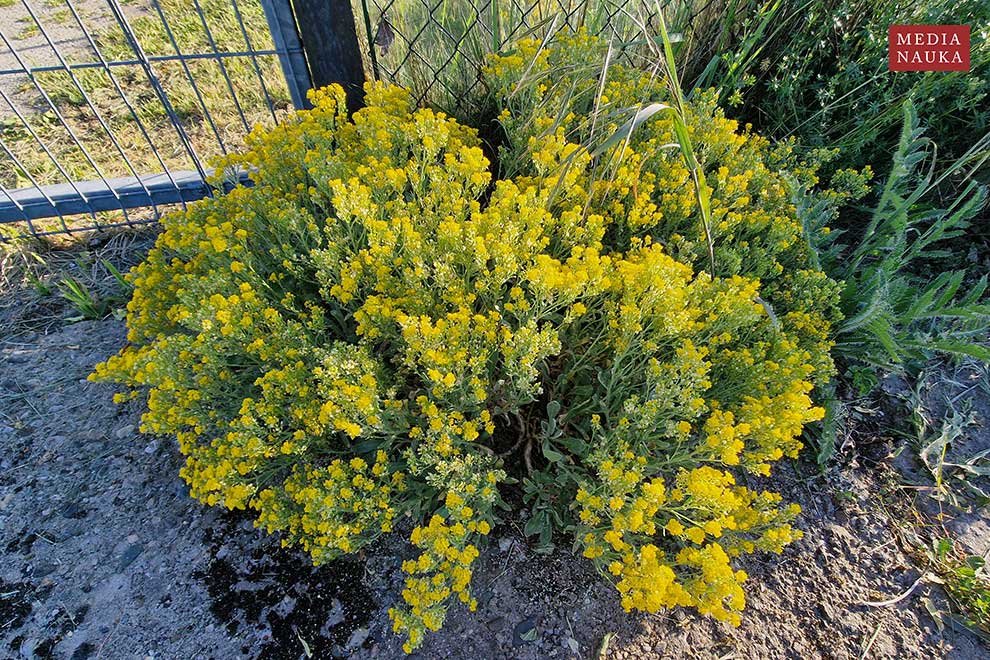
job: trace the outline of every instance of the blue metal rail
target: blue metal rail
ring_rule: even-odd
[[[195,201],[211,195],[213,190],[195,170],[165,173],[103,180],[50,185],[6,191],[0,197],[0,223],[32,220],[96,212],[180,204]],[[251,184],[246,173],[238,175],[238,183]]]

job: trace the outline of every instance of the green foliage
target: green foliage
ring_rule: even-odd
[[[703,25],[692,36],[697,48],[683,54],[689,65],[688,78],[702,87],[719,86],[721,100],[736,106],[739,115],[765,133],[776,137],[795,136],[805,147],[837,147],[841,152],[841,166],[859,169],[869,164],[886,176],[887,146],[897,140],[901,106],[912,99],[942,152],[950,162],[966,153],[974,137],[990,132],[990,5],[982,0],[909,2],[900,0],[814,0],[802,3],[735,0],[724,4],[719,19]],[[972,62],[969,72],[888,72],[887,67],[887,30],[891,24],[963,24],[971,26]],[[714,44],[711,52],[702,44]]]
[[[990,145],[989,134],[936,176],[933,142],[924,136],[912,103],[904,103],[902,129],[889,173],[872,208],[866,211],[865,227],[825,232],[821,228],[835,219],[841,206],[864,195],[865,180],[859,174],[840,170],[832,179],[841,194],[813,195],[795,188],[795,206],[806,229],[804,234],[816,253],[815,263],[833,278],[844,282],[839,302],[844,320],[836,327],[833,355],[844,364],[854,385],[864,397],[879,381],[879,371],[916,372],[926,360],[942,355],[990,360],[990,348],[985,344],[990,328],[990,307],[986,299],[987,276],[973,277],[958,267],[958,259],[946,245],[962,236],[986,203],[986,188],[973,180],[973,173],[986,159]],[[842,402],[837,400],[833,383],[823,391],[828,412],[818,443],[818,461],[823,465],[833,456],[838,428],[845,416]],[[946,207],[938,202],[941,182],[951,179],[958,192]],[[933,275],[931,271],[950,264],[954,270],[945,269]]]
[[[990,635],[990,579],[985,558],[956,551],[950,538],[942,538],[934,541],[932,554],[936,568],[948,594],[960,615],[960,622],[974,629],[982,636]]]
[[[72,276],[63,277],[58,287],[61,296],[78,311],[77,315],[69,318],[69,322],[84,320],[100,320],[112,315],[118,318],[123,318],[122,308],[133,288],[115,266],[104,258],[100,265],[112,276],[116,291],[100,294],[95,292],[83,282]],[[42,280],[32,280],[40,294],[47,295],[48,287]]]
[[[814,208],[806,201],[799,206],[824,270],[837,280],[845,281],[840,301],[845,319],[837,328],[834,355],[889,370],[903,369],[936,353],[966,355],[990,361],[990,350],[982,344],[990,327],[990,307],[985,302],[987,276],[968,280],[964,270],[947,270],[933,276],[927,271],[931,264],[944,263],[952,254],[942,248],[946,241],[962,236],[972,219],[986,203],[986,190],[969,176],[965,167],[986,157],[990,137],[983,139],[936,179],[931,151],[931,141],[923,136],[913,105],[909,102],[904,105],[902,129],[890,172],[863,230],[846,232],[854,243],[841,246],[836,240],[843,232],[822,233],[814,229],[835,212],[827,202]],[[960,191],[946,208],[931,204],[932,191],[945,179],[956,176]]]
[[[987,486],[990,475],[990,450],[972,447],[973,431],[978,432],[978,416],[972,411],[971,400],[958,401],[958,395],[953,397],[946,395],[942,404],[944,411],[935,416],[924,392],[931,389],[931,375],[940,380],[952,382],[953,376],[945,373],[945,364],[939,370],[923,371],[918,378],[918,382],[907,396],[913,432],[909,437],[909,446],[916,452],[918,465],[925,473],[926,481],[933,484],[932,497],[960,509],[990,505],[990,491]],[[990,394],[990,382],[978,379],[975,386],[982,387],[984,394]],[[990,364],[977,365],[970,361],[965,367],[986,371]]]
[[[668,33],[665,20],[661,12],[658,18],[662,36],[664,61],[666,66],[665,77],[673,104],[673,128],[681,154],[691,174],[692,183],[695,193],[699,218],[703,229],[708,250],[710,272],[714,274],[716,270],[712,233],[710,189],[706,181],[704,170],[699,163],[692,145],[687,123],[687,113],[676,66],[671,39]],[[601,78],[605,79],[608,75],[604,74]]]
[[[101,300],[91,292],[87,286],[71,276],[65,276],[62,281],[60,288],[62,296],[78,310],[79,315],[69,320],[97,320],[107,317],[108,307],[106,301]]]

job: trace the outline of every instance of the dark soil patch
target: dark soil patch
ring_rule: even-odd
[[[241,549],[232,546],[231,539],[237,538],[236,519],[245,517],[228,516],[216,529],[206,530],[206,539],[212,558],[205,570],[194,574],[205,582],[212,601],[210,610],[218,620],[224,623],[231,635],[237,635],[242,627],[260,633],[264,641],[257,650],[257,657],[266,660],[296,659],[307,648],[315,659],[344,656],[345,647],[356,630],[366,626],[375,610],[374,595],[363,583],[365,568],[362,562],[345,558],[335,561],[332,566],[314,567],[308,556],[296,550],[284,549],[274,542],[263,542],[243,555],[231,555]]]
[[[11,583],[0,579],[0,620],[5,628],[15,629],[20,626],[31,612],[31,602],[28,597],[34,590],[33,585],[27,582]]]

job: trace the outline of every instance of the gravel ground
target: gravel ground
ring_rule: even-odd
[[[118,350],[125,342],[122,322],[110,320],[62,325],[48,333],[26,332],[0,346],[0,658],[208,658],[401,657],[400,640],[389,631],[387,609],[401,596],[401,563],[413,550],[398,537],[384,541],[357,558],[314,569],[304,555],[253,529],[250,519],[205,507],[191,500],[177,473],[181,460],[171,440],[138,435],[139,404],[113,405],[111,387],[85,381],[93,364]],[[511,523],[494,531],[492,546],[481,556],[474,583],[480,606],[475,614],[454,606],[443,631],[428,638],[418,658],[550,658],[769,657],[986,658],[990,649],[969,631],[937,624],[929,611],[946,611],[949,605],[940,587],[925,579],[905,598],[887,607],[861,604],[892,599],[906,592],[922,574],[895,537],[882,461],[869,469],[850,466],[823,479],[807,466],[780,466],[773,485],[805,509],[799,522],[807,535],[781,555],[756,557],[747,562],[749,603],[741,628],[732,628],[681,610],[653,616],[623,614],[614,590],[583,560],[562,551],[545,557],[532,553]],[[987,523],[986,513],[960,518],[958,533],[977,543]],[[877,456],[889,453],[879,442]]]

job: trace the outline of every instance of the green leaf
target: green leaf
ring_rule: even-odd
[[[553,463],[565,462],[565,455],[552,449],[548,440],[545,439],[542,444],[542,452],[546,459]]]
[[[628,139],[637,128],[651,117],[662,110],[671,109],[670,106],[659,103],[653,103],[636,111],[633,117],[620,127],[607,139],[592,150],[590,152],[593,157],[597,157],[614,147]]]
[[[538,512],[533,512],[524,526],[523,532],[527,536],[535,536],[542,532],[545,521],[539,514]]]
[[[942,352],[959,355],[965,355],[976,358],[985,362],[990,362],[990,348],[977,344],[947,339],[945,340],[937,340],[930,343],[928,347]]]

